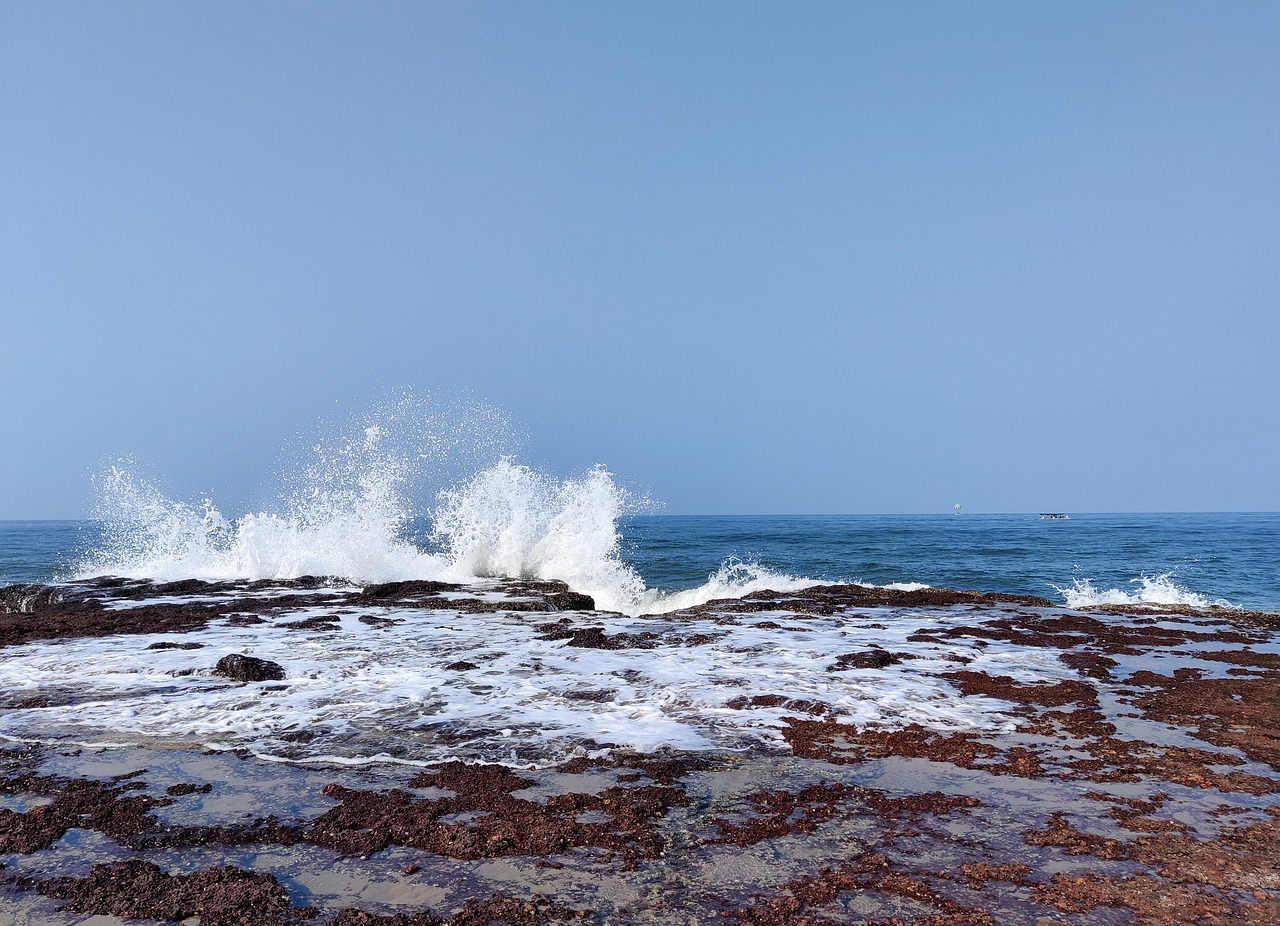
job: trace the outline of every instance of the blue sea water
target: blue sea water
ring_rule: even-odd
[[[1044,521],[1035,514],[963,515],[835,516],[624,516],[617,521],[618,557],[652,588],[666,591],[697,588],[728,563],[787,577],[880,585],[913,584],[1034,595],[1069,604],[1133,601],[1227,605],[1280,611],[1280,513],[1073,514],[1069,520]],[[107,542],[103,525],[85,521],[0,521],[0,584],[53,581],[71,576],[89,553]],[[426,525],[419,520],[409,537],[426,549],[432,544]]]
[[[1113,589],[1128,595],[1159,594],[1197,596],[1248,608],[1280,609],[1280,513],[1076,514],[1068,520],[1044,520],[1033,514],[776,517],[657,517],[636,519],[625,526],[634,560],[651,584],[681,586],[700,579],[725,556],[736,555],[792,575],[868,584],[915,583],[978,591],[1035,595],[1063,601],[1063,589],[1091,587],[1097,595]]]
[[[0,585],[27,582],[50,582],[66,576],[74,562],[99,540],[99,530],[92,522],[64,520],[0,520]]]

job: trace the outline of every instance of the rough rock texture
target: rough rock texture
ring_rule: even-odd
[[[287,676],[284,667],[275,662],[241,654],[229,654],[219,660],[213,670],[214,674],[224,676],[240,682],[254,682],[272,680],[282,680]]]
[[[473,860],[513,855],[544,856],[590,846],[633,867],[643,858],[655,858],[663,845],[654,823],[671,808],[687,801],[680,789],[661,785],[609,788],[596,795],[565,793],[540,802],[514,797],[511,793],[531,786],[534,781],[497,766],[478,766],[455,762],[437,766],[407,782],[409,788],[441,788],[454,792],[454,797],[420,800],[407,791],[376,792],[358,791],[333,784],[325,788],[325,794],[341,803],[313,823],[305,838],[347,855],[368,855],[392,844],[423,849],[452,858]],[[581,822],[584,813],[599,816],[595,822]],[[468,823],[449,822],[461,815],[472,816]]]
[[[314,606],[320,601],[335,608],[385,607],[433,609],[443,607],[467,613],[593,611],[594,600],[558,581],[503,581],[494,584],[504,598],[464,597],[477,590],[461,585],[429,581],[406,581],[371,585],[357,591],[343,590],[340,580],[309,576],[291,580],[213,583],[196,580],[162,583],[112,578],[95,579],[76,586],[48,586],[23,584],[0,587],[0,647],[42,640],[115,634],[187,632],[219,619],[241,624],[259,623],[258,615],[283,614],[296,607]],[[114,600],[135,601],[158,597],[198,596],[188,603],[154,603],[115,609],[104,606]],[[322,631],[333,629],[336,614],[290,622],[291,629]],[[296,594],[263,596],[255,593],[284,588]],[[373,624],[388,619],[367,614],[360,619]]]
[[[271,926],[297,923],[315,916],[312,909],[291,907],[286,892],[273,876],[226,866],[213,867],[188,875],[169,875],[150,862],[136,859],[93,866],[89,876],[81,878],[57,877],[38,882],[38,892],[66,901],[65,908],[81,913],[103,913],[121,917],[157,919],[175,921],[198,915],[202,926]]]
[[[837,647],[818,664],[824,680],[873,687],[884,672],[917,672],[923,652],[978,651],[999,640],[1030,648],[1054,669],[1053,681],[1028,685],[1010,668],[959,661],[940,678],[946,697],[996,702],[1017,727],[1011,732],[858,725],[839,706],[807,694],[747,687],[712,710],[753,710],[779,729],[779,742],[730,752],[635,754],[583,742],[578,757],[553,767],[520,768],[454,761],[417,769],[295,766],[194,750],[138,749],[150,760],[109,768],[119,750],[0,746],[0,910],[54,898],[76,917],[98,914],[173,922],[198,915],[202,925],[322,923],[334,926],[467,926],[587,921],[613,926],[716,922],[773,926],[861,923],[877,926],[1003,926],[1007,924],[1273,926],[1280,921],[1280,623],[1274,615],[1187,609],[1062,609],[1038,600],[931,589],[908,593],[836,585],[789,593],[765,592],[668,616],[649,634],[616,632],[607,614],[555,614],[589,607],[558,583],[505,583],[478,588],[399,582],[356,590],[311,578],[290,584],[102,581],[71,589],[19,585],[0,590],[0,645],[81,635],[190,630],[216,619],[313,645],[341,619],[362,621],[371,636],[418,616],[398,609],[530,612],[516,618],[600,674],[566,699],[607,702],[626,690],[627,678],[605,671],[621,657],[681,659],[700,643],[688,619],[798,632],[809,615],[839,614],[853,623],[920,619],[901,633],[911,645]],[[477,664],[458,653],[436,658],[462,684],[482,684]],[[0,696],[0,711],[66,708],[11,694]],[[186,603],[153,603],[157,596],[197,596]],[[421,736],[442,736],[425,715]]]
[[[153,811],[162,802],[147,796],[134,793],[145,786],[136,779],[140,772],[104,781],[85,779],[66,780],[58,777],[23,774],[0,781],[0,793],[29,793],[54,796],[52,802],[35,806],[22,813],[0,807],[0,853],[29,853],[48,848],[74,828],[96,830],[126,845],[135,834],[155,826]]]

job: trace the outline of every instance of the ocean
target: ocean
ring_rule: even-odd
[[[1039,596],[1067,605],[1142,603],[1211,605],[1268,610],[1280,610],[1280,513],[1069,514],[1069,520],[1045,520],[1034,514],[750,516],[619,515],[616,524],[588,524],[593,531],[616,531],[616,551],[609,550],[609,539],[580,545],[589,559],[562,572],[512,569],[515,576],[574,579],[593,572],[598,579],[616,563],[615,578],[632,574],[659,597],[696,590],[728,596],[758,587],[762,577],[776,577],[785,585],[804,580],[910,587],[916,585]],[[112,568],[100,557],[114,527],[91,521],[0,521],[0,584],[60,581]],[[187,557],[185,571],[171,557],[149,564],[141,559],[129,564],[128,575],[164,579],[289,577],[289,569],[245,568],[239,577],[225,567],[204,533],[194,531],[183,538],[206,558]],[[401,527],[398,536],[424,553],[434,549],[430,520],[414,519]],[[431,575],[387,571],[375,556],[371,576],[349,575],[353,581],[426,578]],[[296,549],[279,554],[280,562],[304,562],[320,550]],[[137,543],[155,542],[139,525]],[[117,536],[117,547],[129,545]]]

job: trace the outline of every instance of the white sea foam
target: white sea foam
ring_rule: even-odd
[[[314,603],[253,626],[218,623],[189,633],[86,638],[14,647],[0,664],[0,689],[18,697],[41,697],[75,706],[0,710],[0,735],[23,740],[102,743],[159,742],[253,750],[261,754],[301,759],[435,761],[457,755],[509,762],[553,761],[591,744],[648,750],[666,746],[684,749],[733,748],[779,741],[785,716],[805,716],[776,696],[826,705],[836,719],[862,727],[899,727],[913,722],[941,730],[1009,731],[1015,726],[1009,704],[985,697],[959,697],[944,675],[961,667],[1034,683],[1076,677],[1051,652],[1001,641],[920,642],[915,632],[963,625],[973,619],[966,610],[904,611],[885,609],[819,616],[774,610],[717,622],[715,613],[691,618],[615,617],[609,632],[660,634],[654,648],[607,650],[573,648],[538,631],[546,615],[512,612],[469,614],[449,609],[368,608],[339,614],[335,630],[308,632],[279,625],[333,612],[318,593]],[[237,686],[210,673],[219,657],[244,652],[285,666],[285,681]],[[875,646],[910,657],[880,669],[829,671],[836,655]],[[146,649],[159,642],[200,642],[200,649]],[[305,748],[290,744],[290,735],[301,731],[316,737]],[[367,615],[390,620],[373,625],[358,620]]]
[[[652,590],[620,554],[619,518],[645,504],[622,488],[602,465],[570,478],[553,477],[496,452],[511,445],[492,433],[507,427],[496,414],[469,408],[464,416],[438,414],[411,396],[308,448],[301,463],[282,476],[286,489],[277,508],[229,518],[208,498],[195,505],[166,497],[129,459],[114,462],[97,478],[97,517],[104,526],[104,543],[80,563],[74,573],[81,578],[105,574],[157,580],[287,579],[307,575],[337,576],[357,583],[423,579],[463,582],[483,577],[558,579],[595,598],[598,608],[631,614],[667,612],[766,588],[787,591],[814,583],[730,559],[697,588],[676,592]],[[422,515],[432,522],[431,542],[426,550],[405,539],[406,524]],[[422,489],[484,462],[431,497]],[[479,425],[459,424],[475,414]]]
[[[1132,592],[1117,588],[1098,589],[1089,579],[1076,578],[1070,587],[1053,586],[1062,595],[1067,606],[1075,608],[1102,605],[1182,605],[1198,608],[1204,608],[1213,606],[1234,607],[1229,601],[1220,598],[1212,599],[1183,587],[1176,582],[1172,572],[1151,576],[1145,575],[1130,581]]]

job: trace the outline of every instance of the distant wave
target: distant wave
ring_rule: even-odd
[[[1220,598],[1212,599],[1183,587],[1176,582],[1172,571],[1154,576],[1142,576],[1129,581],[1134,590],[1128,591],[1117,588],[1099,589],[1088,579],[1075,579],[1070,587],[1053,586],[1063,597],[1067,606],[1072,608],[1102,605],[1183,605],[1196,608],[1218,607],[1234,607],[1229,601]]]
[[[673,592],[654,589],[620,556],[619,518],[644,504],[621,487],[606,468],[598,465],[575,477],[557,478],[496,452],[505,444],[491,433],[500,416],[472,410],[479,425],[462,416],[437,414],[428,404],[411,396],[309,448],[300,464],[282,476],[287,487],[275,509],[227,517],[209,497],[194,504],[166,497],[130,458],[113,461],[96,479],[96,517],[103,527],[103,541],[74,567],[76,578],[110,575],[168,581],[189,578],[212,580],[295,578],[304,575],[334,576],[365,583],[413,579],[463,582],[481,578],[559,579],[592,596],[599,608],[633,614],[666,612],[766,588],[787,591],[815,584],[750,562],[729,559],[697,588]],[[484,458],[491,459],[438,491],[425,512],[413,504],[422,487],[457,468],[457,461]],[[406,539],[405,527],[420,514],[430,519],[431,531],[427,550]]]
[[[915,582],[892,582],[881,585],[875,585],[868,583],[856,583],[867,587],[901,591],[917,591],[933,587],[925,583]]]

